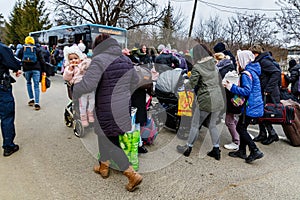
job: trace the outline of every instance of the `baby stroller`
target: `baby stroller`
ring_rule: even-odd
[[[76,100],[72,100],[72,95],[73,85],[72,85],[67,82],[66,81],[67,86],[67,90],[69,99],[71,100],[65,108],[64,114],[64,118],[66,126],[72,128],[74,128],[73,129],[75,136],[79,137],[83,137],[85,133],[84,128],[82,125],[80,118],[79,103],[78,99]]]
[[[177,137],[181,139],[186,139],[189,132],[192,118],[188,116],[178,116],[178,92],[185,90],[184,81],[187,77],[185,75],[186,71],[181,69],[172,69],[161,73],[156,83],[155,88],[155,93],[157,100],[158,98],[159,104],[156,104],[153,109],[155,110],[153,118],[154,118],[159,128],[162,124],[165,128],[174,132],[177,133]]]

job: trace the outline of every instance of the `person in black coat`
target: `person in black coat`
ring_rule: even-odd
[[[220,42],[216,44],[213,48],[214,52],[217,53],[222,53],[228,56],[229,56],[232,61],[233,64],[236,70],[237,67],[236,60],[234,56],[231,52],[230,50],[226,50],[225,45],[224,43]]]
[[[300,70],[300,65],[298,64],[297,64],[296,60],[293,59],[289,61],[289,66],[288,71],[290,72],[290,76],[286,75],[285,74],[285,78],[289,84],[290,82],[291,84],[291,92],[299,102],[300,100],[300,90],[299,86]]]
[[[237,119],[235,117],[236,114],[240,114],[242,110],[238,107],[234,106],[231,100],[234,96],[234,94],[228,90],[225,90],[226,96],[226,111],[225,124],[227,127],[230,133],[232,138],[232,142],[230,144],[226,144],[225,143],[224,148],[231,150],[236,150],[239,148],[240,140],[238,132],[236,130]],[[214,56],[217,61],[216,65],[218,69],[222,79],[225,77],[226,73],[233,71],[237,70],[236,69],[229,57],[222,53],[215,53]]]
[[[260,77],[261,89],[263,98],[266,99],[266,103],[280,103],[280,94],[281,76],[281,72],[280,67],[274,64],[274,60],[268,52],[264,52],[262,47],[259,45],[254,45],[248,50],[251,50],[255,56],[254,62],[258,62],[261,66],[261,70],[262,72]],[[257,142],[261,141],[262,144],[267,145],[279,140],[278,136],[272,125],[268,123],[259,124],[259,135],[252,140]],[[267,131],[269,135],[267,138]]]

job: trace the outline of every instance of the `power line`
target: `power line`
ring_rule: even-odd
[[[220,4],[212,3],[206,1],[200,0],[198,0],[198,1],[207,5],[214,6],[216,6],[213,8],[219,7],[232,9],[241,10],[257,11],[274,12],[278,12],[284,10],[292,10],[294,9],[284,8],[279,9],[265,8],[249,8],[233,6],[229,6]],[[193,0],[172,0],[170,1],[179,2],[190,2]],[[224,11],[227,12],[231,12],[229,11]]]

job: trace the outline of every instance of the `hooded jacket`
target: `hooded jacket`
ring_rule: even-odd
[[[261,75],[261,68],[259,64],[260,63],[252,63],[252,62],[247,65],[246,64],[245,70],[251,73],[251,77],[245,73],[241,73],[241,86],[236,86],[238,85],[233,84],[230,90],[232,93],[237,94],[241,96],[246,97],[247,100],[245,110],[246,108],[246,115],[250,117],[254,117],[255,118],[263,116],[264,110],[264,104],[262,98],[260,82],[259,76]],[[243,112],[244,111],[244,107],[243,106],[242,111]]]
[[[221,89],[221,85],[218,72],[215,65],[213,57],[206,57],[196,63],[193,68],[191,72],[190,83],[193,88],[198,87],[197,94],[197,102],[200,110],[210,112],[222,111],[224,107],[224,99],[223,94]]]
[[[73,92],[73,98],[78,98],[83,94],[95,91],[95,110],[98,122],[99,124],[95,123],[95,132],[99,134],[103,133],[107,136],[117,136],[131,130],[130,102],[132,85],[136,84],[138,80],[136,72],[130,59],[122,54],[121,48],[117,41],[112,38],[108,38],[96,46],[93,51],[93,55],[91,63],[85,74],[80,82],[74,85]]]
[[[270,94],[272,98],[277,102],[275,103],[279,103],[280,99],[280,94],[281,76],[281,72],[280,68],[277,68],[273,63],[273,58],[269,55],[268,51],[260,54],[255,58],[254,62],[258,62],[260,64],[261,68],[260,83],[261,81],[261,90],[262,94],[266,92]],[[273,103],[271,99],[270,99],[266,101],[268,102],[266,103]]]
[[[286,76],[287,79],[290,84],[291,82],[291,90],[292,94],[296,96],[299,95],[300,95],[300,92],[298,92],[299,81],[300,75],[300,65],[296,65],[288,69],[289,73],[290,71],[290,76]]]

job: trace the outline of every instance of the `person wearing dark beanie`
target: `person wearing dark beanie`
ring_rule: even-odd
[[[289,69],[290,69],[297,65],[297,64],[296,60],[292,59],[293,60],[290,60],[288,64],[289,64]]]
[[[226,49],[224,43],[220,42],[216,44],[213,48],[213,49],[215,53],[219,53],[225,51]]]
[[[228,50],[226,50],[225,44],[221,42],[217,43],[213,48],[214,52],[217,53],[224,53],[224,54],[229,56],[231,61],[235,68],[237,67],[236,60],[233,54]]]

